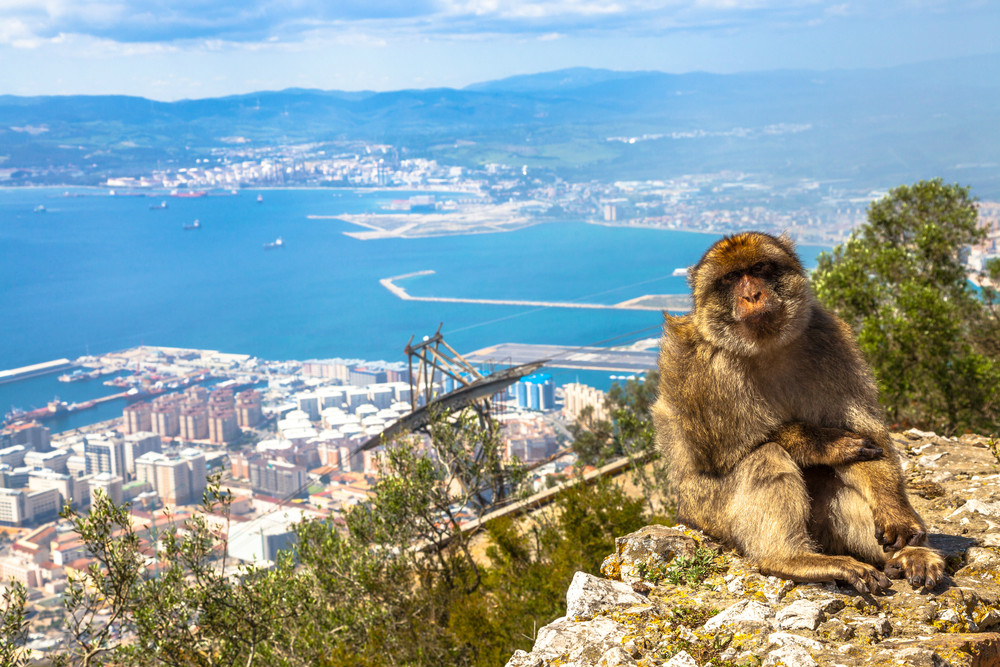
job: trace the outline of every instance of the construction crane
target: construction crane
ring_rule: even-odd
[[[477,413],[481,429],[488,434],[487,442],[500,442],[494,437],[497,426],[491,415],[493,397],[523,377],[532,373],[545,364],[547,360],[536,361],[500,370],[484,375],[470,364],[443,339],[439,326],[435,334],[414,345],[412,335],[405,349],[409,361],[411,412],[393,423],[379,434],[362,443],[352,456],[390,441],[401,433],[425,430],[435,417],[470,407]],[[472,460],[455,471],[457,480],[478,506],[486,507],[503,499],[509,492],[504,475],[483,477],[482,471],[484,459],[495,452],[487,452],[485,447],[479,447],[472,451]],[[448,376],[457,384],[455,390],[439,395],[435,393],[436,379]]]
[[[380,433],[360,445],[356,452],[369,450],[401,433],[421,430],[429,424],[433,415],[453,412],[470,406],[477,414],[484,429],[492,429],[494,422],[490,419],[492,397],[524,377],[533,373],[549,361],[541,360],[507,368],[483,375],[445,341],[439,326],[435,334],[414,345],[412,335],[405,348],[409,364],[411,413],[402,417]],[[451,377],[456,383],[455,390],[439,395],[435,393],[436,379],[445,376]],[[414,373],[415,360],[419,362]]]

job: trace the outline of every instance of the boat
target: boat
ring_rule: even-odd
[[[157,204],[151,204],[149,207],[150,210],[158,210],[167,209],[168,205],[165,200]]]
[[[33,211],[36,213],[42,213],[46,212],[46,209],[44,205],[39,205],[35,207],[34,207]]]
[[[24,423],[34,421],[43,421],[57,417],[67,411],[67,404],[56,397],[44,407],[28,411],[15,408],[8,411],[4,417],[3,426],[8,426],[14,423]]]
[[[263,202],[263,198],[262,194],[258,194],[256,199],[257,203],[261,203]]]
[[[203,191],[172,191],[170,195],[171,197],[180,198],[194,198],[203,197],[207,196],[207,192]]]
[[[264,249],[273,249],[280,248],[284,247],[284,243],[282,237],[278,237],[275,241],[264,244]]]
[[[89,374],[81,369],[76,369],[72,373],[60,375],[58,381],[66,383],[86,380],[90,378]]]
[[[196,230],[201,228],[201,224],[199,220],[195,219],[192,223],[183,225],[183,230]]]

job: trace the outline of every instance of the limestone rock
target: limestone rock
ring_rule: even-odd
[[[780,665],[784,667],[815,667],[819,664],[813,659],[808,650],[801,646],[794,644],[790,644],[771,652],[767,655],[763,663],[763,667],[774,667]]]
[[[779,627],[783,629],[794,629],[815,630],[823,620],[823,611],[819,604],[807,599],[799,599],[777,612],[776,619]]]
[[[612,606],[619,605],[636,605],[646,603],[646,598],[632,590],[630,586],[620,582],[610,581],[582,572],[576,572],[567,592],[567,607],[566,616],[570,619],[584,619],[591,618],[596,614]]]
[[[800,584],[764,575],[733,551],[726,551],[697,531],[682,527],[650,526],[616,540],[615,552],[606,559],[603,571],[608,580],[578,573],[567,597],[567,615],[539,630],[533,651],[513,654],[507,667],[579,667],[597,665],[636,667],[694,665],[693,654],[702,667],[708,664],[760,662],[766,665],[865,667],[869,665],[908,667],[1000,667],[1000,472],[985,439],[967,436],[956,439],[912,431],[892,436],[904,461],[911,502],[927,523],[929,544],[941,552],[949,564],[945,580],[932,592],[915,589],[904,579],[894,581],[885,595],[860,596],[850,586],[827,583]],[[695,582],[674,584],[660,576],[641,579],[642,573],[662,574],[675,557],[690,557],[706,545],[717,553],[709,574]],[[635,593],[632,586],[643,586],[649,597]]]
[[[635,659],[621,646],[613,646],[606,651],[601,657],[598,662],[598,667],[632,667],[637,664]]]
[[[694,658],[684,651],[680,651],[664,664],[664,667],[698,667],[698,663],[694,659]]]
[[[733,627],[745,629],[758,629],[770,626],[774,613],[770,606],[756,601],[749,601],[745,600],[736,603],[707,621],[704,625],[705,632],[714,632],[724,627]]]
[[[533,653],[528,653],[522,650],[517,650],[506,664],[506,667],[542,667],[543,663],[543,659]]]
[[[559,658],[564,660],[563,664],[593,665],[611,648],[620,645],[624,634],[624,629],[612,619],[605,617],[599,617],[589,621],[576,622],[566,618],[560,619],[540,629],[537,634],[536,641],[531,654],[546,661],[550,661]]]
[[[783,632],[775,632],[767,637],[768,644],[779,647],[783,647],[791,645],[799,646],[808,650],[819,650],[823,648],[823,644],[816,640],[799,635]]]
[[[613,579],[618,579],[631,586],[639,584],[651,573],[662,573],[670,562],[676,557],[690,558],[694,556],[699,545],[698,541],[684,532],[683,528],[651,525],[642,528],[623,537],[616,538],[615,553],[607,557],[601,567],[602,574]]]

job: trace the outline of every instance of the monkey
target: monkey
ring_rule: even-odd
[[[888,578],[906,578],[915,589],[931,590],[943,579],[944,559],[927,545],[927,529],[907,498],[901,464],[879,406],[877,386],[848,325],[817,302],[790,238],[746,231],[717,240],[688,274],[694,308],[683,317],[666,314],[660,348],[658,397],[652,409],[657,447],[669,459],[669,482],[676,496],[678,519],[735,548],[763,573],[799,582],[845,581],[862,594],[885,592],[891,585]]]

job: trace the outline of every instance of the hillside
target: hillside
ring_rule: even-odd
[[[428,156],[452,164],[478,165],[492,161],[527,164],[571,178],[655,178],[728,169],[770,174],[777,178],[839,179],[876,186],[936,175],[970,184],[985,198],[1000,194],[994,156],[1000,151],[1000,135],[995,130],[1000,99],[1000,55],[870,70],[776,71],[723,75],[702,73],[620,72],[579,68],[517,77],[455,89],[344,92],[294,89],[221,98],[167,102],[117,96],[22,97],[0,96],[0,153],[3,169],[71,165],[83,173],[99,169],[121,174],[172,161],[181,163],[225,149],[284,144],[330,144],[332,150],[359,141],[388,143],[404,148],[407,155]]]

